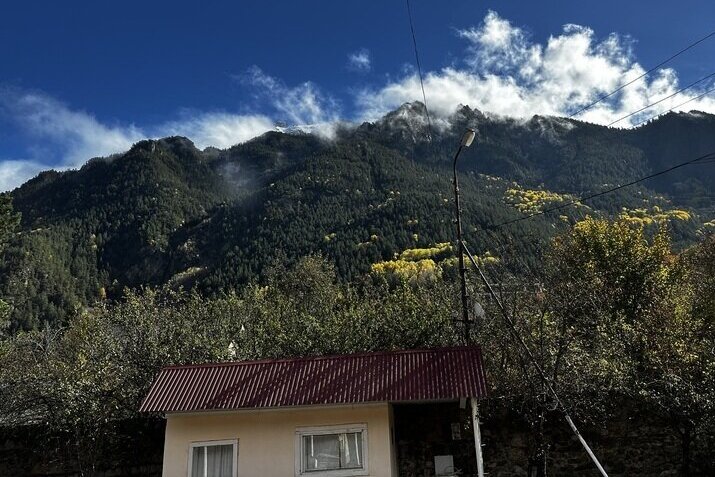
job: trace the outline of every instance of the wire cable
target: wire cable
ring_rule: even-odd
[[[429,135],[428,139],[431,144],[433,135],[430,115],[427,103],[425,91],[421,66],[415,33],[413,24],[413,20],[411,10],[410,1],[406,0],[409,21],[413,44],[417,67],[420,83],[428,126]]]
[[[671,108],[664,112],[654,115],[649,118],[638,123],[632,126],[634,128],[639,126],[653,119],[673,111],[678,109],[687,104],[691,102],[702,98],[706,96],[711,92],[715,91],[715,86],[710,89],[695,97],[691,98],[686,101],[679,104]]]
[[[680,163],[668,168],[615,187],[579,198],[541,211],[532,213],[526,216],[510,220],[488,227],[489,229],[493,230],[503,226],[508,225],[532,218],[536,216],[542,215],[578,204],[578,203],[608,194],[670,172],[677,169],[693,164],[698,163],[706,164],[706,159],[715,158],[715,151],[709,153],[687,161]]]
[[[609,127],[621,121],[641,112],[666,100],[671,98],[705,80],[715,76],[715,72],[714,72],[706,76],[697,80],[696,81],[657,101],[649,104],[642,108],[626,115],[606,125],[608,127]]]
[[[606,95],[600,97],[595,101],[585,106],[567,117],[571,118],[589,109],[595,105],[608,98],[656,70],[660,68],[682,54],[715,35],[715,30],[704,37],[692,43],[671,56],[634,79],[624,84]]]

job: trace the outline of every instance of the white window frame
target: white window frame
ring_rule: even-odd
[[[320,477],[343,477],[362,476],[369,475],[368,437],[367,424],[363,423],[355,424],[323,426],[311,427],[300,427],[296,429],[295,446],[295,477],[313,476]],[[303,436],[348,433],[356,433],[360,432],[362,436],[362,457],[363,467],[359,469],[344,469],[316,470],[304,471],[304,465]]]
[[[189,448],[187,475],[188,477],[192,477],[191,475],[193,460],[193,454],[194,448],[199,447],[217,446],[226,445],[232,445],[233,447],[232,455],[233,459],[232,468],[232,477],[237,477],[238,439],[230,439],[226,440],[200,441],[190,443]],[[205,458],[205,464],[208,462]]]

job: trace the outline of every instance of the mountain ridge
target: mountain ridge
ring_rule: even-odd
[[[456,111],[448,126],[434,127],[430,142],[422,103],[410,103],[372,123],[337,130],[332,140],[312,134],[273,131],[227,149],[198,149],[188,138],[178,137],[139,141],[126,153],[91,160],[77,171],[43,172],[11,193],[17,210],[22,213],[21,233],[7,252],[0,279],[0,291],[10,299],[13,329],[33,329],[45,323],[59,325],[92,303],[121,296],[125,287],[169,285],[195,287],[206,293],[220,293],[260,277],[267,265],[276,260],[293,261],[306,254],[319,253],[333,260],[342,279],[353,280],[370,272],[372,264],[389,260],[404,250],[452,241],[451,161],[464,127],[477,126],[480,134],[472,147],[463,151],[460,163],[467,240],[475,245],[475,253],[518,254],[538,268],[538,244],[587,214],[624,216],[633,221],[668,220],[678,242],[686,246],[710,229],[705,224],[715,218],[715,172],[712,167],[683,168],[658,180],[619,191],[580,206],[541,216],[487,233],[485,229],[582,195],[634,179],[715,149],[715,115],[670,114],[634,130],[614,129],[567,119],[536,116],[524,121],[491,117],[465,106]],[[512,250],[494,250],[508,242]]]

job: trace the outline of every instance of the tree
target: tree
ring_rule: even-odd
[[[314,355],[447,344],[454,342],[449,311],[440,300],[449,298],[435,289],[433,295],[426,290],[409,286],[393,288],[366,282],[363,287],[352,287],[339,281],[332,265],[320,257],[307,257],[290,267],[274,266],[263,283],[247,286],[239,292],[212,298],[203,297],[194,292],[146,289],[126,292],[126,298],[116,303],[104,303],[75,317],[65,328],[23,332],[0,344],[0,423],[17,429],[27,425],[39,425],[34,437],[46,441],[44,459],[59,454],[62,461],[75,464],[67,467],[85,476],[96,475],[123,458],[130,462],[138,448],[136,436],[144,434],[153,421],[137,414],[140,404],[159,369],[166,365],[277,357]]]
[[[444,345],[456,342],[456,336],[452,327],[449,301],[451,297],[442,287],[436,286],[402,284],[392,287],[384,282],[365,281],[361,284],[351,285],[340,282],[332,265],[321,257],[305,257],[289,270],[277,265],[270,271],[265,285],[250,285],[241,295],[242,312],[237,316],[238,330],[234,338],[235,348],[242,359],[273,357],[291,357]]]
[[[713,322],[713,297],[715,293],[712,276],[715,265],[712,238],[678,257],[671,251],[669,235],[663,226],[652,236],[645,227],[622,220],[612,222],[590,218],[575,225],[569,233],[556,239],[549,254],[551,286],[547,293],[548,307],[570,332],[563,333],[556,351],[555,367],[571,362],[583,366],[590,363],[602,368],[602,372],[587,373],[599,390],[612,390],[664,417],[682,441],[682,474],[688,476],[690,471],[691,444],[699,432],[712,423],[715,366]],[[584,347],[571,359],[564,359],[566,350],[578,342]]]
[[[715,236],[711,236],[681,255],[673,266],[678,270],[678,281],[667,299],[656,312],[650,331],[642,330],[647,335],[643,339],[647,344],[644,351],[642,367],[636,377],[636,390],[655,410],[667,420],[680,438],[682,450],[682,475],[691,476],[691,461],[693,443],[700,437],[712,439],[715,435],[715,315]]]
[[[134,458],[130,451],[137,448],[136,436],[153,425],[152,421],[138,416],[139,406],[158,370],[164,365],[225,360],[229,357],[229,342],[228,325],[236,310],[236,299],[231,296],[215,301],[208,301],[195,294],[180,292],[144,290],[140,292],[128,292],[125,301],[114,305],[105,305],[77,316],[66,328],[21,333],[0,345],[0,421],[17,429],[29,425],[40,426],[34,436],[47,442],[45,460],[59,454],[64,462],[74,462],[81,476],[95,475],[123,458],[128,463]]]
[[[11,239],[17,228],[20,222],[20,214],[14,212],[10,195],[4,193],[0,195],[0,269],[2,269],[4,262],[4,251],[6,246]],[[6,329],[9,325],[9,320],[10,308],[0,295],[0,338],[4,335]]]

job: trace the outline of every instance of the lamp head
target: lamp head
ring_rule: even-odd
[[[474,129],[468,128],[465,132],[462,138],[461,142],[461,146],[464,147],[469,147],[472,143],[475,137],[476,133]]]

